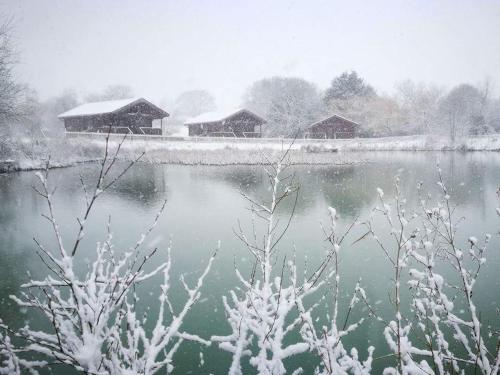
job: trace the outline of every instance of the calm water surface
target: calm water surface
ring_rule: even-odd
[[[171,237],[173,244],[173,280],[183,273],[193,277],[202,269],[220,239],[222,247],[213,269],[206,282],[201,301],[191,312],[183,329],[206,338],[229,333],[229,326],[225,323],[221,296],[239,285],[233,272],[235,261],[244,271],[250,269],[250,256],[232,233],[238,219],[248,225],[247,203],[240,196],[240,190],[254,197],[266,197],[269,192],[265,177],[259,167],[239,166],[227,167],[179,166],[142,164],[136,166],[108,193],[102,196],[96,210],[89,221],[85,239],[78,255],[81,264],[93,258],[96,242],[105,238],[105,224],[110,214],[117,252],[127,250],[148,226],[165,198],[167,203],[165,212],[149,240],[164,250]],[[478,282],[475,297],[485,325],[500,326],[495,310],[499,307],[500,291],[500,242],[499,237],[500,221],[494,212],[499,203],[496,192],[500,185],[500,153],[408,153],[372,153],[358,156],[370,162],[348,166],[294,167],[301,190],[296,212],[289,232],[281,244],[279,258],[292,253],[295,244],[298,264],[308,263],[310,270],[323,259],[327,248],[319,223],[327,221],[327,206],[336,207],[341,217],[340,226],[347,226],[357,217],[366,218],[376,203],[376,188],[380,187],[390,196],[395,174],[401,176],[403,194],[407,196],[410,206],[415,206],[417,199],[415,192],[417,183],[422,181],[432,193],[436,191],[436,162],[440,163],[445,179],[452,188],[452,201],[467,219],[462,226],[462,238],[474,235],[481,239],[484,232],[493,234],[488,261]],[[31,278],[42,278],[46,271],[34,251],[33,236],[48,247],[54,244],[54,238],[47,221],[40,216],[46,211],[45,202],[33,192],[31,186],[37,182],[33,171],[0,175],[0,318],[17,328],[34,317],[18,309],[7,296],[19,293],[21,284]],[[360,276],[370,299],[390,319],[388,299],[391,269],[376,246],[369,240],[345,247],[342,257],[343,295],[345,299]],[[51,182],[58,187],[56,194],[56,213],[65,238],[69,244],[77,232],[76,216],[82,214],[84,199],[80,187],[79,174],[89,182],[96,178],[98,165],[82,165],[76,167],[54,170],[50,174]],[[199,346],[187,343],[182,346],[176,357],[176,374],[226,373],[231,357],[214,346],[203,349],[205,366],[199,367]],[[387,348],[381,334],[382,328],[377,322],[368,321],[348,339],[347,346],[353,343],[363,350],[369,345],[376,345],[376,356],[387,354]],[[159,278],[141,286],[139,309],[155,314],[159,287]],[[300,363],[309,374],[315,361],[306,354],[290,360],[289,365],[294,366]],[[179,307],[186,295],[176,282],[173,286],[174,302]],[[282,215],[289,214],[293,205],[289,203],[283,206]],[[165,258],[161,251],[151,267]],[[61,367],[57,372],[65,375],[69,371]],[[383,361],[377,361],[376,368],[383,366]],[[352,236],[363,233],[360,227]]]

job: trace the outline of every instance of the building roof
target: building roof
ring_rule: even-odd
[[[332,119],[337,119],[348,122],[356,126],[360,126],[360,124],[358,123],[341,116],[336,114],[334,114],[326,118],[324,118],[309,125],[308,128],[322,124],[322,123]]]
[[[209,112],[204,113],[189,119],[185,120],[185,125],[188,125],[206,123],[221,122],[226,120],[238,114],[243,113],[247,113],[265,123],[266,121],[265,119],[251,111],[244,108],[238,108],[240,109],[225,110],[221,110]]]
[[[117,112],[129,106],[140,103],[145,103],[151,106],[156,110],[164,117],[168,117],[169,114],[144,98],[130,98],[126,99],[115,100],[96,102],[86,103],[58,115],[58,118],[64,119],[65,118],[109,114]]]

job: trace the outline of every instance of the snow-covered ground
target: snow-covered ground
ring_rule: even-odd
[[[251,139],[142,136],[128,136],[122,147],[121,157],[128,160],[144,152],[143,161],[155,163],[219,165],[238,164],[259,164],[265,161],[264,153],[278,152],[289,147],[292,139]],[[316,164],[349,163],[360,160],[356,152],[383,151],[500,151],[500,134],[493,134],[456,139],[453,143],[448,137],[430,136],[415,136],[326,140],[296,139],[291,147],[291,162],[297,164]],[[90,133],[71,133],[64,139],[38,141],[35,145],[29,140],[21,140],[7,160],[0,160],[0,171],[16,169],[26,170],[42,168],[45,164],[47,157],[51,156],[51,166],[67,166],[100,158],[105,145],[105,135]],[[122,135],[111,135],[111,146],[116,147],[122,138]]]
[[[362,161],[360,155],[356,152],[380,151],[499,151],[500,147],[500,135],[492,135],[458,140],[452,142],[445,137],[423,136],[328,140],[297,139],[290,147],[292,140],[288,139],[241,139],[219,138],[193,138],[132,136],[124,142],[121,153],[122,157],[126,159],[132,159],[144,152],[143,160],[156,163],[220,165],[239,164],[258,164],[266,162],[264,154],[275,153],[291,147],[291,162],[295,164],[343,164]],[[85,134],[70,137],[69,142],[74,144],[74,149],[81,149],[87,147],[94,149],[104,147],[104,137],[100,135],[96,136]],[[123,136],[114,135],[111,143],[116,146]]]
[[[472,151],[500,151],[500,134],[492,134],[490,135],[464,137],[451,141],[448,137],[428,135],[376,138],[335,139],[327,140],[301,139],[295,140],[292,149],[297,150],[305,150],[311,152],[322,152],[334,150],[341,151],[373,151],[377,150],[392,151],[445,151],[449,150]],[[291,143],[292,139],[266,138],[261,139],[249,138],[245,139],[225,138],[219,138],[171,137],[132,135],[127,141],[127,147],[141,147],[154,150],[196,150],[211,151],[224,149],[243,150],[256,150],[260,149],[275,150],[280,150]],[[74,133],[68,136],[74,140],[87,140],[98,141],[104,138],[103,134]],[[112,135],[112,139],[116,140],[121,139],[122,135]]]
[[[78,163],[95,161],[101,159],[103,150],[100,145],[92,142],[73,142],[65,138],[44,139],[35,141],[29,138],[20,138],[13,140],[8,140],[4,143],[9,147],[4,152],[5,157],[0,157],[0,172],[6,172],[18,170],[32,170],[44,168],[49,158],[51,167],[63,167],[73,165]]]
[[[339,150],[354,151],[375,151],[379,150],[388,151],[446,151],[450,150],[467,151],[500,151],[500,134],[493,134],[489,135],[464,137],[451,141],[448,137],[427,135],[415,136],[375,138],[369,138],[346,140],[334,140],[333,143],[338,145]]]

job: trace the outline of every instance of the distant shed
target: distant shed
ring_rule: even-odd
[[[358,134],[360,125],[355,122],[338,115],[333,115],[329,117],[311,124],[307,129],[305,133],[306,138],[324,139],[355,138]]]
[[[81,105],[59,115],[58,118],[63,120],[66,131],[85,132],[103,132],[141,134],[162,135],[163,119],[170,115],[165,111],[143,98],[131,98],[126,99],[88,103]],[[161,128],[153,128],[153,120],[161,120]]]
[[[236,109],[238,110],[225,111],[208,112],[188,120],[185,124],[189,129],[189,136],[227,137],[260,138],[262,134],[262,125],[266,123],[264,119],[256,114],[246,109]]]

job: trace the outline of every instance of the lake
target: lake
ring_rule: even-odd
[[[201,271],[220,240],[221,248],[204,287],[202,298],[189,315],[183,330],[208,338],[213,334],[224,335],[230,332],[224,317],[222,295],[239,286],[234,271],[235,262],[247,274],[251,267],[251,256],[233,233],[239,218],[245,227],[249,224],[248,204],[241,196],[240,192],[256,198],[267,198],[270,189],[260,166],[192,166],[137,164],[108,192],[101,196],[97,208],[90,217],[85,237],[77,259],[83,265],[95,255],[95,242],[105,240],[107,219],[110,214],[116,250],[123,251],[133,245],[151,222],[166,198],[166,209],[148,241],[161,249],[149,267],[162,260],[170,239],[173,245],[173,308],[186,298],[178,281],[180,274],[187,274],[190,281]],[[335,207],[340,216],[339,227],[345,228],[357,218],[366,219],[377,202],[376,188],[381,187],[389,198],[393,190],[394,176],[400,175],[402,192],[411,208],[417,205],[416,186],[421,181],[433,195],[437,190],[436,162],[440,164],[444,178],[451,190],[451,201],[466,219],[459,232],[463,240],[472,235],[482,239],[485,233],[493,234],[487,262],[477,283],[474,297],[482,315],[483,324],[500,328],[497,312],[500,298],[500,279],[497,274],[500,269],[500,221],[494,209],[500,205],[497,194],[500,184],[500,153],[474,152],[380,152],[355,155],[363,163],[341,166],[293,166],[300,189],[300,194],[290,228],[279,247],[278,259],[292,255],[295,245],[297,262],[302,267],[306,260],[311,271],[324,257],[328,248],[320,224],[328,222],[328,206]],[[20,285],[31,278],[40,279],[47,273],[35,252],[34,236],[48,248],[55,244],[54,237],[46,220],[40,216],[46,212],[46,204],[31,188],[37,181],[34,172],[0,174],[0,318],[17,328],[34,317],[20,309],[7,297],[12,294],[20,295]],[[391,267],[370,238],[351,245],[364,229],[355,227],[352,238],[342,249],[342,296],[345,301],[360,276],[370,299],[383,315],[390,317],[389,292]],[[56,214],[64,237],[70,244],[77,232],[76,217],[83,213],[84,196],[80,186],[79,175],[89,182],[96,180],[98,164],[84,164],[73,167],[51,170],[50,175],[51,183],[58,186],[55,196]],[[176,368],[174,373],[215,374],[227,372],[231,357],[213,345],[209,348],[202,348],[204,365],[200,370],[199,344],[184,343],[175,358]],[[357,345],[363,358],[368,344],[376,346],[375,358],[388,353],[380,323],[369,319],[346,341],[345,346]],[[139,309],[153,314],[156,310],[160,278],[143,284],[139,289]],[[300,363],[309,374],[315,360],[309,355],[301,355],[286,363],[292,367]],[[293,202],[286,202],[280,214],[286,217],[291,211]],[[379,370],[386,362],[380,360],[373,365]],[[67,374],[67,369],[60,367],[54,373]]]

